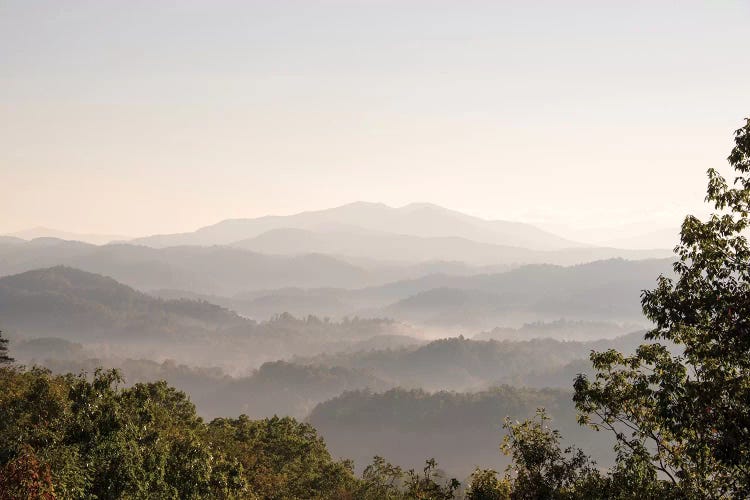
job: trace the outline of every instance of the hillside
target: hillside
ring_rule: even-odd
[[[353,458],[356,464],[368,464],[372,454],[388,457],[397,457],[396,463],[406,467],[421,467],[425,455],[433,457],[450,473],[464,478],[477,466],[502,470],[508,463],[507,458],[501,455],[497,444],[502,440],[503,418],[522,419],[532,416],[537,408],[545,407],[553,418],[553,425],[562,431],[563,436],[597,455],[604,465],[611,459],[609,437],[603,433],[595,433],[577,425],[569,391],[551,389],[535,390],[505,386],[500,386],[476,393],[430,392],[415,390],[394,389],[381,393],[362,391],[349,392],[317,406],[307,420],[322,434],[334,456]]]
[[[199,414],[205,418],[244,414],[254,418],[271,417],[275,415],[305,418],[316,405],[346,392],[359,389],[385,390],[393,386],[360,370],[338,367],[308,366],[279,361],[265,363],[247,376],[231,377],[218,368],[189,366],[170,360],[161,362],[145,359],[95,358],[86,356],[86,351],[79,349],[74,356],[56,356],[46,352],[44,357],[27,357],[32,347],[37,347],[36,352],[42,354],[38,347],[21,344],[16,351],[20,361],[32,362],[50,369],[55,373],[79,373],[83,371],[90,373],[101,367],[118,369],[122,375],[126,386],[157,380],[164,380],[176,388],[189,394]]]
[[[139,292],[110,278],[67,267],[57,266],[0,278],[0,329],[12,333],[14,337],[25,340],[42,337],[56,337],[89,345],[95,354],[160,360],[173,359],[186,364],[219,366],[233,373],[245,373],[265,362],[289,358],[296,355],[349,351],[364,348],[384,348],[418,343],[409,335],[415,332],[406,325],[387,319],[345,318],[337,322],[312,316],[299,319],[289,314],[279,314],[266,321],[258,322],[244,318],[229,310],[205,301],[188,299],[166,300]]]
[[[189,334],[239,326],[248,323],[236,314],[218,306],[205,302],[182,300],[161,300],[137,291],[110,278],[63,266],[58,266],[0,278],[0,327],[35,335],[56,335],[64,333],[76,338],[95,338],[111,340],[123,338]]]
[[[0,275],[12,274],[45,267],[64,265],[112,277],[121,282],[142,290],[157,289],[182,289],[200,293],[229,294],[247,290],[295,286],[300,287],[357,287],[370,285],[376,282],[368,271],[338,259],[324,255],[280,256],[265,255],[228,247],[179,247],[160,249],[124,244],[97,246],[83,243],[51,239],[38,239],[23,243],[0,244]]]
[[[547,338],[519,341],[474,340],[458,337],[437,340],[421,345],[390,349],[330,354],[295,359],[296,363],[340,367],[362,370],[396,386],[434,390],[476,390],[500,383],[510,383],[524,385],[536,385],[532,381],[553,370],[557,370],[574,361],[587,358],[591,350],[601,350],[612,348],[631,353],[643,340],[643,331],[611,339],[584,342],[576,341],[561,341]],[[560,383],[566,386],[572,384],[572,377]]]
[[[602,321],[614,321],[644,324],[640,303],[640,291],[653,287],[659,274],[671,274],[671,261],[667,259],[635,261],[614,259],[567,267],[544,265],[525,266],[501,274],[460,277],[438,277],[391,285],[386,289],[376,290],[381,294],[412,293],[382,309],[381,315],[428,324],[447,326],[453,325],[483,328],[562,318]]]
[[[386,284],[349,290],[336,288],[286,288],[243,292],[232,296],[203,296],[209,300],[254,318],[269,318],[281,311],[286,311],[298,316],[313,314],[331,316],[388,317],[425,326],[473,335],[479,331],[520,326],[525,323],[560,320],[619,323],[637,327],[647,326],[639,305],[641,290],[652,288],[659,274],[670,275],[671,259],[629,261],[613,259],[575,266],[530,265],[504,272],[467,275],[431,274],[414,279],[394,281]],[[157,292],[166,297],[196,297],[190,291],[166,290]],[[576,338],[568,333],[564,334],[566,338]]]

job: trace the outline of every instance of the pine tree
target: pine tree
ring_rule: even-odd
[[[2,337],[2,331],[0,331],[0,365],[5,364],[10,364],[15,360],[8,355],[8,346],[7,348],[8,340]]]

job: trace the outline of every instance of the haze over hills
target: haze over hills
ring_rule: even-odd
[[[112,244],[100,246],[51,238],[38,238],[28,242],[7,238],[0,241],[0,276],[49,266],[65,265],[109,276],[142,290],[181,290],[200,294],[231,295],[246,291],[269,290],[291,287],[304,288],[362,288],[437,274],[456,275],[494,274],[525,263],[546,262],[565,265],[618,256],[652,257],[652,253],[603,249],[576,249],[542,252],[513,248],[509,255],[504,248],[488,246],[482,258],[496,258],[496,265],[473,265],[471,253],[430,239],[413,238],[425,244],[410,252],[390,243],[389,237],[382,240],[380,248],[392,255],[415,259],[411,262],[396,263],[370,258],[352,258],[324,253],[307,252],[300,243],[289,246],[298,250],[284,255],[268,254],[227,246],[191,246],[158,248],[129,244]],[[448,256],[466,259],[418,261],[420,257],[443,257]],[[378,255],[377,245],[363,245],[372,254]],[[413,237],[397,237],[403,241],[410,241]]]
[[[452,390],[461,391],[480,390],[501,383],[511,383],[528,386],[533,377],[564,367],[573,361],[586,360],[591,351],[615,348],[623,352],[632,352],[643,340],[643,330],[612,338],[589,341],[562,341],[551,338],[533,338],[509,341],[477,340],[460,337],[442,338],[423,344],[390,349],[337,353],[295,358],[295,363],[306,365],[337,367],[362,370],[394,386],[432,390]],[[569,388],[572,378],[562,382],[565,387]]]
[[[335,452],[366,463],[374,452],[387,454],[402,465],[416,468],[427,455],[436,454],[451,471],[468,474],[476,457],[495,467],[503,466],[494,437],[505,413],[522,417],[540,405],[548,405],[557,423],[578,438],[568,391],[574,375],[592,371],[587,356],[591,349],[632,349],[642,338],[642,333],[629,333],[647,327],[639,303],[640,290],[652,288],[658,275],[671,273],[669,251],[588,247],[523,224],[478,219],[423,203],[394,209],[380,204],[356,203],[333,209],[281,217],[225,221],[193,232],[101,245],[48,237],[25,240],[9,236],[0,238],[0,283],[0,329],[9,334],[20,362],[43,365],[58,373],[92,371],[101,366],[120,369],[128,384],[160,378],[188,392],[204,417],[246,413],[255,419],[280,414],[313,421]],[[598,454],[597,439],[587,442]]]
[[[372,454],[399,457],[399,463],[406,467],[417,468],[423,465],[425,453],[437,459],[443,468],[464,478],[479,466],[503,470],[510,461],[498,450],[498,443],[502,438],[503,417],[508,416],[514,420],[526,419],[538,408],[545,407],[552,418],[552,423],[570,443],[583,446],[605,466],[612,458],[606,433],[588,432],[576,423],[571,394],[566,390],[498,386],[480,392],[462,393],[443,391],[429,392],[417,389],[407,390],[400,388],[380,393],[364,390],[348,392],[316,406],[308,419],[322,434],[333,453],[340,457],[352,457],[356,464],[368,464]]]
[[[0,329],[38,337],[63,336],[67,339],[126,344],[137,338],[141,352],[148,352],[152,341],[169,350],[171,356],[197,360],[220,353],[232,367],[244,356],[246,366],[294,355],[401,346],[415,342],[408,337],[434,337],[452,330],[473,334],[483,329],[512,326],[530,320],[569,318],[575,320],[613,321],[644,325],[637,299],[638,290],[651,286],[653,276],[668,269],[666,261],[605,261],[579,266],[526,266],[506,273],[472,276],[435,276],[357,290],[337,289],[281,290],[245,299],[195,295],[187,299],[175,293],[168,300],[158,299],[100,275],[61,266],[0,278]],[[608,324],[559,322],[536,328],[552,338],[600,338],[624,331]],[[299,317],[315,314],[327,302],[337,317],[392,318],[335,322],[312,319],[298,320],[284,312],[291,311]],[[251,316],[260,309],[268,313],[267,321],[256,322],[237,315],[232,310]]]
[[[465,1],[182,1],[0,0],[0,440],[0,500],[681,500],[750,498],[750,157],[749,2]]]
[[[294,286],[305,287],[333,286],[338,287],[357,287],[381,282],[371,272],[330,256],[315,254],[296,256],[273,256],[227,247],[175,247],[160,249],[124,244],[96,246],[83,243],[45,238],[23,243],[0,244],[0,276],[57,265],[65,265],[113,277],[119,281],[143,290],[167,288],[183,289],[201,293],[231,294],[246,290]]]
[[[201,297],[255,318],[266,318],[281,310],[302,316],[318,312],[334,317],[357,315],[365,317],[388,317],[440,329],[445,328],[455,331],[490,329],[500,326],[511,327],[534,321],[560,319],[611,321],[642,326],[646,324],[640,306],[640,291],[653,287],[659,274],[670,275],[671,259],[661,259],[631,261],[612,259],[574,266],[534,265],[524,266],[505,272],[470,275],[433,274],[414,279],[395,281],[387,284],[350,290],[331,288],[306,289],[292,288],[248,292],[229,297]],[[166,297],[195,297],[188,292],[172,290],[161,292]]]
[[[636,259],[662,257],[669,253],[663,250],[627,250],[612,248],[582,247],[553,250],[536,250],[514,246],[482,243],[454,236],[427,237],[350,229],[329,231],[286,228],[270,230],[252,238],[233,243],[232,246],[268,254],[295,255],[310,253],[319,253],[340,256],[344,258],[362,258],[392,262],[460,261],[474,266],[507,265],[538,263],[573,264],[614,257]]]
[[[57,266],[0,278],[0,330],[19,338],[59,337],[69,341],[89,343],[109,355],[158,359],[173,359],[190,364],[220,366],[230,371],[248,371],[264,362],[288,358],[297,355],[357,349],[383,348],[410,344],[416,341],[410,335],[416,333],[410,326],[392,320],[379,318],[363,319],[355,318],[332,321],[312,316],[299,319],[280,312],[268,321],[257,322],[240,316],[230,310],[202,300],[165,300],[145,294],[107,277],[63,266]]]
[[[320,264],[337,263],[322,256],[302,258],[273,258],[231,249],[194,247],[159,249],[121,245],[88,248],[85,244],[64,242],[61,249],[72,253],[62,262],[118,279],[125,277],[128,285],[143,289],[162,289],[164,297],[208,300],[254,318],[266,319],[286,311],[296,315],[321,314],[337,317],[351,316],[388,317],[436,326],[463,326],[478,330],[500,326],[515,326],[525,322],[560,318],[617,321],[643,324],[639,301],[640,290],[652,287],[658,274],[671,272],[669,259],[629,261],[615,259],[568,267],[545,265],[524,266],[507,272],[464,276],[437,274],[370,287],[359,287],[364,271],[357,268],[342,277],[338,286],[289,288],[274,277],[296,272],[294,265],[332,276],[332,269],[349,270],[351,266],[325,267]],[[57,262],[53,257],[13,263],[8,252],[0,263],[6,273],[12,268],[35,268]],[[210,287],[206,282],[209,278],[226,280],[235,295],[208,294],[191,291]],[[254,284],[260,288],[256,291],[236,292]],[[83,256],[76,252],[81,248],[94,251]],[[273,288],[262,287],[272,282],[282,284]]]
[[[383,315],[421,323],[443,325],[465,325],[470,324],[476,327],[489,327],[500,324],[511,325],[531,321],[565,318],[644,323],[639,297],[642,290],[653,288],[659,274],[671,275],[671,259],[632,261],[612,259],[574,266],[529,265],[500,274],[446,278],[440,285],[427,288],[390,305],[382,311]]]
[[[11,347],[22,362],[38,363],[60,373],[90,371],[101,366],[121,369],[128,384],[160,378],[188,392],[204,417],[243,413],[258,418],[281,414],[307,419],[316,425],[335,453],[356,458],[361,467],[375,453],[389,454],[399,464],[414,468],[428,455],[435,455],[451,473],[467,474],[477,456],[491,466],[502,467],[507,460],[497,453],[498,429],[505,415],[521,418],[541,404],[548,407],[557,427],[607,461],[606,447],[599,446],[599,437],[576,428],[568,387],[576,373],[589,372],[588,352],[613,347],[627,352],[642,341],[642,333],[586,342],[552,340],[559,334],[574,338],[573,330],[585,331],[587,339],[626,332],[623,326],[604,322],[562,321],[538,324],[512,331],[516,336],[541,334],[550,338],[508,341],[445,338],[428,342],[408,335],[425,330],[387,319],[355,319],[336,322],[312,317],[298,319],[284,313],[267,322],[256,322],[200,299],[222,299],[195,295],[196,300],[165,300],[155,298],[103,276],[60,266],[0,278],[0,328],[13,334]],[[634,305],[618,301],[638,287],[648,287],[659,273],[669,269],[667,260],[610,260],[576,266],[530,265],[502,273],[468,276],[436,275],[360,289],[286,289],[271,292],[305,297],[315,310],[321,306],[312,299],[327,294],[346,304],[348,300],[384,305],[372,313],[401,310],[417,301],[424,316],[462,311],[458,317],[465,325],[474,321],[472,309],[489,321],[507,322],[518,310],[538,318],[551,311],[548,304],[565,303],[566,316],[584,317],[588,314],[614,319]],[[438,301],[425,305],[424,298],[446,290],[484,298],[479,302]],[[264,292],[247,292],[233,300],[266,300],[271,311],[275,299]],[[150,255],[173,251],[209,251],[213,248],[187,247],[157,249],[137,246]],[[496,386],[511,383],[517,388]]]
[[[30,240],[40,238],[53,238],[72,241],[78,241],[100,245],[115,241],[127,239],[128,237],[122,235],[100,234],[87,234],[64,231],[56,229],[44,227],[35,227],[30,229],[15,232],[5,235],[25,240]]]
[[[133,243],[156,247],[183,245],[226,245],[256,237],[268,231],[279,229],[335,230],[347,229],[409,235],[426,238],[437,237],[458,237],[482,243],[551,250],[587,246],[576,242],[570,241],[527,224],[505,221],[489,221],[427,203],[416,203],[397,208],[380,203],[357,202],[335,208],[304,212],[287,216],[267,216],[251,219],[231,219],[187,233],[160,235],[134,239]]]

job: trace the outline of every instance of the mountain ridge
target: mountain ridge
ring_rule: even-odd
[[[393,207],[380,203],[354,202],[349,204],[322,210],[307,211],[289,215],[270,215],[253,218],[241,218],[227,219],[212,225],[202,227],[193,232],[155,235],[130,240],[131,242],[160,247],[178,244],[229,244],[256,236],[266,231],[282,227],[309,229],[332,224],[342,224],[360,227],[364,229],[417,236],[458,236],[479,242],[542,249],[556,249],[589,246],[566,239],[525,223],[497,220],[487,220],[431,204],[422,203]]]

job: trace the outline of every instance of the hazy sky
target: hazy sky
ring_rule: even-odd
[[[707,167],[722,167],[731,146],[731,133],[750,112],[750,1],[593,1],[589,2],[371,1],[68,1],[0,0],[0,233],[41,225],[73,231],[132,235],[189,230],[227,218],[289,213],[361,200],[401,205],[416,201],[431,202],[484,217],[534,222],[572,237],[590,235],[592,227],[613,226],[600,237],[617,237],[621,224],[645,230],[678,224],[683,214],[701,208]]]

